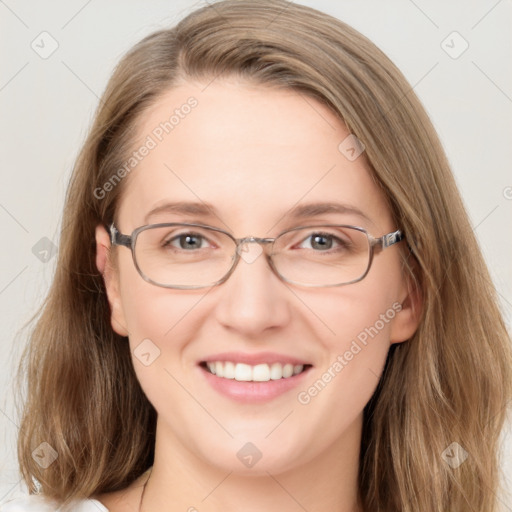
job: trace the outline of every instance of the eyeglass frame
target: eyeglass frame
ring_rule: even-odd
[[[355,283],[364,279],[370,270],[375,254],[405,239],[405,235],[399,229],[376,238],[368,233],[366,229],[358,226],[339,224],[324,224],[300,226],[288,229],[273,238],[248,237],[236,238],[225,230],[212,226],[195,223],[161,223],[144,225],[134,229],[130,235],[122,234],[112,222],[108,228],[110,233],[110,241],[112,246],[123,246],[130,249],[135,268],[145,281],[156,286],[173,289],[198,289],[217,286],[226,281],[234,271],[240,260],[240,248],[243,244],[252,243],[257,243],[261,245],[269,266],[276,276],[284,282],[300,286],[318,288],[342,286]],[[158,283],[145,275],[139,266],[135,253],[135,248],[137,237],[143,231],[154,228],[170,227],[172,226],[188,226],[212,230],[227,235],[235,244],[235,258],[228,272],[219,280],[214,283],[206,285],[166,285]],[[364,233],[368,239],[369,247],[369,257],[366,271],[357,279],[343,283],[326,285],[304,284],[290,280],[280,274],[272,260],[272,255],[268,253],[267,247],[273,247],[274,241],[287,233],[306,228],[322,228],[324,227],[351,228]]]

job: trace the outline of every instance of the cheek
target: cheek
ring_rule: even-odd
[[[204,293],[177,291],[159,289],[152,285],[145,282],[141,285],[131,288],[129,295],[124,298],[123,303],[132,351],[136,349],[138,344],[149,338],[163,352],[173,352],[173,359],[180,353],[190,338],[194,336],[194,326],[198,321],[197,315],[202,312],[199,304]]]
[[[324,383],[335,383],[333,387],[342,387],[356,394],[360,393],[364,396],[370,395],[380,376],[390,345],[391,326],[397,312],[390,297],[356,293],[352,290],[350,294],[335,294],[324,296],[321,301],[309,300],[308,306],[313,312],[317,311],[321,322],[317,322],[318,339],[321,340],[323,357],[314,378],[321,378]],[[318,388],[323,388],[321,382]]]
[[[133,366],[138,380],[146,396],[158,412],[159,416],[163,415],[185,439],[190,425],[184,420],[177,426],[173,415],[169,416],[170,411],[180,411],[178,416],[183,418],[192,412],[187,412],[194,404],[184,389],[189,389],[191,377],[195,364],[189,352],[198,331],[198,324],[202,323],[198,315],[202,312],[200,303],[202,295],[164,289],[160,290],[149,283],[132,288],[130,296],[126,298],[125,303],[128,316],[129,340]],[[204,411],[198,409],[192,413],[192,417],[202,417]]]
[[[390,266],[384,275],[374,272],[362,281],[345,287],[326,289],[317,294],[298,294],[310,312],[308,316],[316,315],[314,321],[317,338],[322,344],[322,360],[297,397],[299,403],[306,405],[314,402],[321,409],[334,403],[338,405],[334,413],[342,416],[349,411],[361,412],[375,390],[380,378],[390,346],[391,327],[401,307],[397,300],[399,287],[399,265],[392,270]]]
[[[382,273],[376,269],[360,282],[345,286],[320,289],[316,291],[299,291],[295,292],[304,306],[303,314],[308,316],[314,324],[317,336],[332,357],[333,353],[339,354],[349,350],[352,342],[357,341],[361,346],[370,347],[370,341],[375,339],[378,343],[372,344],[383,348],[384,353],[389,347],[389,339],[392,324],[400,307],[397,301],[401,282],[399,264],[395,264]]]
[[[322,322],[318,322],[317,333],[324,333],[317,338],[322,342],[323,355],[322,360],[297,392],[296,399],[298,405],[297,416],[303,426],[309,425],[313,432],[322,430],[322,438],[320,442],[325,448],[360,418],[366,405],[374,393],[380,379],[389,349],[391,324],[397,313],[392,300],[385,294],[381,295],[371,294],[361,286],[360,290],[356,287],[349,292],[331,292],[316,300],[310,299],[307,305],[321,316]]]
[[[173,367],[181,364],[183,353],[190,339],[194,337],[194,327],[198,322],[197,314],[201,312],[199,305],[204,294],[204,290],[191,291],[175,290],[158,287],[143,280],[129,261],[122,269],[120,287],[121,303],[128,332],[133,364],[138,377],[145,391],[150,395],[157,392],[158,383],[170,376],[164,370],[173,371]]]

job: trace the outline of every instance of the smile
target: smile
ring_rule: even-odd
[[[266,382],[272,380],[286,379],[292,377],[301,373],[311,365],[284,363],[277,362],[269,364],[265,363],[253,365],[242,363],[237,363],[230,361],[209,361],[203,363],[204,367],[212,374],[221,378],[247,382]]]

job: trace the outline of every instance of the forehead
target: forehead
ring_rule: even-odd
[[[268,229],[287,211],[301,203],[340,202],[361,209],[379,225],[389,217],[383,196],[373,181],[363,154],[355,160],[348,158],[344,149],[349,132],[332,111],[320,102],[295,91],[258,86],[222,79],[206,84],[186,83],[167,92],[142,116],[137,127],[138,140],[135,147],[148,147],[129,176],[119,209],[119,216],[129,228],[136,228],[151,209],[165,202],[185,201],[204,202],[213,205],[221,217],[234,219],[241,229]]]

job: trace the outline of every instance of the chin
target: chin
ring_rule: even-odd
[[[245,476],[268,476],[268,473],[277,474],[285,472],[301,464],[298,455],[304,452],[304,442],[293,442],[287,434],[287,442],[276,433],[274,439],[269,438],[265,439],[266,434],[257,436],[243,435],[243,432],[238,432],[234,439],[211,439],[205,443],[205,437],[197,446],[197,457],[211,465],[227,472],[231,472]]]

